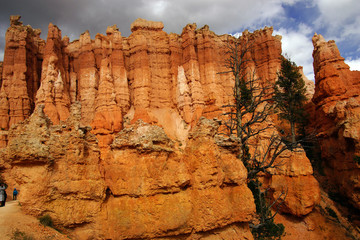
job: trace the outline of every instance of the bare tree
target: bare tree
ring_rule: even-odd
[[[251,57],[251,52],[254,42],[246,39],[240,39],[240,38],[233,41],[228,41],[227,46],[228,50],[226,54],[229,55],[225,61],[225,66],[229,71],[219,73],[232,73],[235,82],[233,90],[234,102],[235,103],[222,106],[230,110],[223,114],[228,116],[229,120],[224,122],[225,126],[229,128],[229,133],[231,134],[235,132],[240,142],[241,154],[248,140],[253,137],[266,130],[269,126],[263,125],[261,126],[267,119],[273,108],[273,104],[271,104],[272,97],[273,85],[269,83],[262,82],[261,79],[256,76],[255,68],[250,67],[253,60]],[[254,128],[255,124],[258,127]]]
[[[264,198],[268,191],[261,189],[261,185],[258,179],[258,173],[262,172],[266,173],[269,168],[273,168],[280,164],[275,161],[285,150],[289,149],[289,145],[284,143],[281,138],[277,133],[272,134],[266,145],[260,144],[252,147],[253,151],[250,155],[249,146],[249,140],[258,138],[265,131],[274,128],[268,121],[270,116],[273,112],[274,105],[272,98],[274,85],[257,77],[251,54],[253,48],[254,42],[245,37],[243,38],[233,39],[227,43],[227,58],[225,62],[225,67],[230,70],[222,73],[232,73],[235,82],[233,90],[234,104],[225,105],[224,108],[228,110],[223,114],[229,119],[223,123],[228,129],[229,134],[236,134],[239,144],[239,153],[238,157],[243,163],[248,170],[248,184],[254,195],[258,217],[259,215],[258,223],[250,225],[253,230],[259,234],[262,229],[266,232],[268,228],[278,228],[279,232],[273,233],[268,232],[264,235],[278,234],[280,236],[283,232],[283,226],[274,223],[273,220],[278,211],[278,208],[272,215],[271,208],[274,206],[280,206],[280,197],[283,197],[281,201],[284,201],[286,195],[284,191],[277,200],[270,203]]]

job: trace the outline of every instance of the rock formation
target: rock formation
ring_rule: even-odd
[[[18,17],[12,17],[10,27],[7,33],[0,107],[0,124],[4,130],[1,134],[1,153],[0,168],[10,187],[21,186],[20,202],[27,213],[38,216],[49,213],[57,224],[71,230],[76,239],[87,239],[91,237],[98,239],[153,239],[178,236],[182,239],[252,239],[248,223],[253,220],[255,211],[253,196],[246,183],[247,170],[236,157],[233,141],[218,134],[219,123],[216,119],[223,113],[222,106],[233,102],[233,81],[230,74],[217,74],[227,70],[224,66],[226,55],[226,43],[235,39],[227,35],[219,36],[209,30],[208,26],[198,29],[195,23],[187,25],[180,35],[164,33],[162,23],[138,19],[131,25],[132,35],[123,38],[116,25],[107,28],[106,35],[98,34],[92,40],[88,31],[84,32],[77,41],[70,42],[68,37],[62,37],[58,27],[50,23],[46,42],[39,38],[39,32],[21,24]],[[286,189],[288,194],[281,211],[301,217],[310,213],[320,199],[318,183],[312,175],[312,168],[304,152],[286,152],[277,162],[287,162],[264,177],[264,182],[270,189],[270,197],[275,199]],[[272,36],[273,28],[265,28],[251,33],[244,31],[242,38],[253,42],[249,65],[263,81],[275,82],[280,65],[281,36]],[[270,130],[259,138],[257,143],[260,147],[268,141],[270,135],[278,132],[271,122]],[[215,234],[220,238],[211,238],[208,234]]]
[[[2,84],[2,78],[3,66],[3,62],[0,62],[0,87]]]
[[[12,125],[27,118],[33,112],[35,105],[35,96],[40,84],[40,79],[42,59],[45,41],[40,38],[41,31],[37,29],[32,29],[31,26],[23,26],[19,20],[21,16],[11,16],[10,21],[10,27],[6,33],[6,41],[3,64],[2,83],[0,93],[1,104],[0,111],[0,127],[3,129],[7,129]]]
[[[339,192],[348,197],[354,206],[360,209],[360,164],[359,160],[360,152],[360,137],[359,133],[360,125],[360,99],[359,95],[360,79],[360,71],[350,71],[349,66],[345,64],[334,41],[330,41],[326,42],[322,36],[315,34],[313,38],[314,51],[313,52],[316,87],[313,99],[314,107],[313,122],[313,127],[317,130],[320,141],[321,153],[322,158],[325,165],[326,175],[331,176],[328,181],[332,182]]]
[[[3,173],[10,186],[21,184],[21,195],[23,210],[37,216],[49,213],[60,225],[75,229],[73,234],[82,240],[91,237],[111,239],[158,237],[172,235],[189,235],[193,232],[203,232],[221,228],[239,228],[243,230],[238,234],[249,234],[248,226],[240,223],[248,223],[252,218],[255,208],[251,191],[246,186],[246,169],[228,149],[219,146],[214,139],[219,123],[202,118],[189,135],[187,147],[183,149],[167,136],[162,128],[144,123],[140,120],[130,127],[119,132],[111,146],[111,150],[105,159],[100,159],[100,151],[95,135],[90,132],[90,128],[82,126],[80,122],[81,111],[80,104],[73,104],[70,117],[60,125],[52,125],[50,120],[44,113],[44,106],[40,104],[30,118],[12,128],[9,132],[9,145],[1,151],[2,159],[6,159],[4,166],[10,170]]]

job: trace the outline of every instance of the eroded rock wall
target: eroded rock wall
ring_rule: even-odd
[[[67,37],[62,38],[60,29],[50,23],[46,44],[37,37],[29,42],[33,47],[30,53],[37,56],[43,55],[42,68],[28,68],[36,79],[23,76],[22,81],[32,86],[37,85],[33,88],[25,88],[27,94],[23,91],[15,92],[23,98],[28,99],[31,103],[21,104],[24,114],[19,120],[23,120],[32,112],[36,95],[36,104],[45,104],[44,111],[56,125],[68,117],[70,105],[76,101],[80,101],[82,105],[82,123],[93,127],[95,134],[103,136],[103,145],[107,145],[113,140],[107,137],[120,131],[127,122],[135,123],[138,119],[163,126],[171,137],[182,138],[187,125],[194,125],[201,116],[212,117],[219,115],[221,106],[232,102],[232,82],[229,74],[216,74],[225,71],[224,62],[226,55],[226,43],[231,37],[227,35],[219,36],[214,33],[206,26],[200,29],[194,24],[186,25],[181,35],[164,33],[162,23],[138,19],[131,26],[132,34],[128,37],[122,37],[116,26],[109,27],[105,35],[97,34],[94,40],[90,38],[90,32],[83,33],[79,39],[70,43]],[[272,28],[266,28],[253,33],[245,32],[243,38],[249,38],[255,43],[251,58],[259,76],[267,81],[275,81],[281,54],[281,37],[272,37]],[[3,111],[0,123],[7,129],[18,120],[10,121],[16,111],[11,99],[15,97],[8,90],[10,81],[14,81],[9,69],[13,69],[13,58],[18,56],[12,46],[14,41],[11,37],[18,38],[19,34],[14,29],[32,29],[12,22],[7,39],[4,66],[4,92],[1,107]],[[34,66],[34,61],[22,57],[23,64]]]
[[[74,229],[73,235],[78,239],[86,239],[93,237],[104,239],[150,238],[197,233],[231,228],[231,224],[248,223],[253,217],[255,207],[252,194],[246,184],[247,171],[230,150],[220,146],[214,137],[220,123],[202,118],[190,133],[186,149],[182,148],[167,136],[162,128],[139,121],[118,133],[106,158],[100,159],[100,149],[95,136],[90,131],[90,127],[82,126],[80,104],[73,104],[70,117],[60,125],[52,125],[50,119],[44,114],[44,106],[40,105],[31,117],[10,130],[8,147],[2,150],[2,168],[9,169],[3,174],[10,186],[20,186],[21,194],[20,201],[25,212],[38,216],[48,213],[53,217],[57,224]],[[233,236],[250,235],[248,226],[240,224],[242,231]],[[239,229],[235,224],[232,228]]]
[[[132,35],[123,38],[116,25],[107,28],[106,35],[98,34],[92,40],[88,31],[84,32],[79,39],[72,42],[53,24],[49,24],[49,31],[46,43],[33,35],[27,40],[32,48],[29,60],[21,60],[21,69],[37,60],[37,77],[25,78],[20,82],[29,95],[21,95],[21,99],[31,99],[37,107],[29,119],[24,115],[19,123],[14,124],[11,113],[16,110],[8,93],[4,86],[10,87],[9,83],[17,83],[17,78],[10,78],[5,69],[14,69],[10,61],[4,61],[3,84],[1,89],[0,122],[6,131],[1,135],[2,145],[0,166],[10,186],[21,186],[22,191],[19,198],[26,212],[35,215],[50,214],[58,224],[72,229],[77,239],[97,238],[106,239],[175,237],[180,235],[182,239],[206,238],[212,232],[221,239],[252,239],[248,225],[253,218],[255,208],[252,194],[246,185],[247,172],[242,163],[237,160],[234,142],[230,139],[216,134],[220,122],[208,119],[218,118],[222,113],[222,106],[233,102],[233,81],[230,74],[217,74],[228,70],[224,67],[227,41],[235,38],[225,35],[219,36],[209,30],[208,26],[198,29],[195,23],[187,25],[181,35],[164,33],[162,23],[138,19],[131,25]],[[318,185],[312,174],[311,165],[303,152],[293,153],[287,152],[278,162],[287,161],[278,169],[274,169],[265,179],[275,200],[285,189],[289,194],[282,211],[298,216],[307,215],[319,200]],[[277,71],[280,67],[281,37],[272,35],[272,28],[267,28],[252,33],[244,32],[242,37],[253,42],[249,65],[263,81],[275,82]],[[271,135],[278,132],[270,120],[268,131],[258,138],[257,146],[265,146]],[[15,17],[8,31],[32,32],[31,28],[22,26]],[[17,43],[4,54],[11,60],[18,54],[10,52],[16,49],[24,49]],[[35,92],[27,85],[39,79]],[[13,40],[7,36],[7,46],[12,46]],[[24,104],[22,109],[29,109],[27,117],[33,111]],[[12,38],[17,39],[15,32]]]
[[[321,153],[327,176],[329,176],[329,181],[337,187],[337,191],[348,197],[355,207],[360,208],[360,164],[359,160],[360,152],[360,137],[359,133],[360,125],[360,71],[350,71],[349,66],[344,61],[334,41],[327,41],[320,35],[315,34],[313,38],[314,49],[313,53],[315,78],[316,85],[315,94],[313,98],[314,107],[312,123],[314,127],[319,134]]]
[[[7,31],[5,36],[6,40],[3,65],[2,78],[2,83],[0,93],[0,127],[7,130],[12,125],[29,117],[33,111],[35,106],[35,96],[40,84],[40,80],[42,57],[45,41],[40,38],[41,31],[38,29],[32,29],[31,26],[24,26],[19,20],[21,16],[11,16],[10,22],[10,26]]]
[[[3,66],[3,62],[0,62],[0,88],[2,84],[2,78]]]

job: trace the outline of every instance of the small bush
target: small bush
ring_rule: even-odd
[[[281,224],[276,224],[273,219],[270,219],[265,221],[260,227],[256,228],[252,228],[251,231],[253,235],[255,240],[276,240],[281,239],[281,236],[284,235],[285,229],[284,225],[280,223]],[[266,201],[265,193],[263,192],[259,193],[259,189],[261,185],[257,179],[249,182],[248,186],[253,193],[255,205],[256,205],[256,212],[263,217],[270,218],[272,214],[270,209],[268,205],[263,206],[259,203],[261,202],[265,203]]]
[[[39,218],[40,223],[45,226],[52,227],[53,229],[53,221],[50,215],[47,214]]]
[[[13,232],[12,238],[10,239],[15,240],[33,240],[35,239],[31,236],[26,234],[27,233],[22,232],[17,229]]]
[[[284,234],[285,228],[283,224],[277,224],[272,221],[269,221],[268,223],[257,229],[253,229],[251,230],[254,237],[254,239],[261,240],[277,240],[282,238],[280,237]]]
[[[360,164],[360,156],[354,155],[353,159],[355,163]]]

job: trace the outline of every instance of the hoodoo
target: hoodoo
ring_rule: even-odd
[[[185,25],[181,34],[163,32],[163,23],[138,19],[131,26],[132,35],[123,37],[116,25],[108,27],[105,35],[97,33],[94,40],[86,30],[78,40],[70,42],[57,26],[49,23],[47,41],[40,39],[40,31],[21,24],[19,16],[12,16],[6,35],[5,57],[1,67],[0,120],[1,131],[0,170],[9,187],[20,186],[19,201],[25,213],[36,216],[50,215],[56,225],[63,228],[76,239],[254,239],[248,225],[255,220],[256,208],[253,195],[247,184],[248,170],[237,157],[236,140],[222,135],[220,118],[224,112],[223,106],[234,102],[233,89],[235,80],[224,64],[227,57],[227,44],[236,38],[229,35],[217,35],[206,26],[199,28],[194,24]],[[317,119],[314,128],[321,128],[323,158],[331,158],[328,169],[335,173],[334,181],[344,187],[355,205],[359,204],[358,195],[351,195],[357,188],[359,173],[358,164],[352,161],[359,158],[356,109],[358,109],[358,73],[350,72],[332,42],[325,43],[318,34],[314,39],[314,65],[316,76],[316,88],[313,100]],[[320,200],[320,189],[305,150],[293,151],[287,150],[277,158],[278,165],[261,176],[264,186],[268,187],[269,199],[276,199],[287,189],[279,211],[303,219],[310,215]],[[253,42],[248,64],[262,83],[275,83],[281,64],[281,36],[273,36],[273,28],[266,27],[251,33],[245,30],[240,38]],[[260,150],[273,134],[279,134],[275,115],[269,117],[267,130],[256,140]],[[321,232],[309,227],[305,232],[298,231],[294,235],[323,237]],[[330,154],[338,140],[343,144]],[[340,157],[347,160],[343,162],[336,161]],[[313,90],[309,82],[309,96]],[[341,181],[348,172],[347,181]]]

